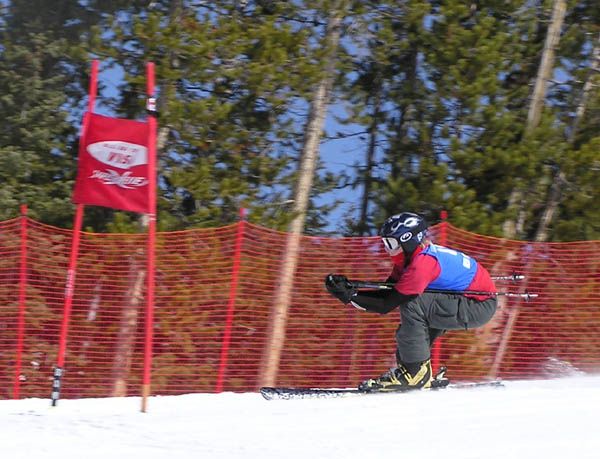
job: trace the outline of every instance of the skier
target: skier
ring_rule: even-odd
[[[358,387],[362,390],[399,390],[429,388],[433,379],[430,357],[430,350],[434,340],[448,330],[476,328],[485,325],[494,315],[497,305],[495,285],[488,272],[481,264],[464,253],[431,243],[426,237],[428,225],[419,214],[404,212],[388,218],[382,227],[380,234],[385,249],[393,261],[393,270],[387,281],[394,284],[393,289],[358,291],[348,280],[346,276],[331,274],[326,277],[325,286],[330,293],[345,304],[349,303],[359,309],[382,314],[386,314],[399,306],[401,314],[401,323],[396,332],[396,355],[397,367],[391,369],[378,378],[365,380]],[[481,295],[462,293],[466,291],[491,292]],[[425,289],[449,291],[453,293],[429,292]]]

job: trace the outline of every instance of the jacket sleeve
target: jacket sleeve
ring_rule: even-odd
[[[395,289],[391,289],[389,290],[383,290],[359,292],[352,296],[350,303],[356,308],[380,314],[386,314],[393,310],[397,307],[403,305],[419,295],[405,295],[400,293]]]

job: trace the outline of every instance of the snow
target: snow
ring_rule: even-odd
[[[0,449],[3,458],[62,458],[156,458],[167,459],[190,458],[231,459],[239,458],[282,459],[342,458],[346,459],[439,457],[444,459],[583,458],[600,458],[600,425],[597,414],[600,404],[600,376],[579,376],[567,378],[541,381],[507,381],[504,388],[432,391],[331,399],[265,401],[258,393],[191,394],[178,396],[149,397],[147,413],[140,412],[141,402],[139,397],[71,400],[60,400],[54,408],[48,399],[0,400]]]

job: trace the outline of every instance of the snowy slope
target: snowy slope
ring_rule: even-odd
[[[47,399],[0,400],[0,450],[2,458],[60,458],[64,459],[111,458],[209,458],[213,459],[252,458],[310,459],[315,458],[442,458],[446,459],[573,458],[600,458],[600,376],[579,376],[560,380],[507,382],[504,389],[453,390],[321,400],[266,401],[258,394],[197,394],[169,397],[153,397],[148,400],[148,413],[140,413],[140,398],[61,400],[53,409]]]

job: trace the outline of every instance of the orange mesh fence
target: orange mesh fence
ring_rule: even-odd
[[[225,391],[252,391],[259,385],[261,364],[265,359],[275,294],[279,281],[287,234],[244,222],[237,289],[232,294],[237,225],[158,234],[152,386],[152,394],[174,394],[215,391],[220,370]],[[511,378],[550,377],[574,371],[594,372],[600,368],[600,241],[565,243],[534,243],[506,240],[473,234],[444,223],[430,229],[431,239],[475,256],[494,275],[523,274],[527,278],[521,282],[498,281],[499,291],[538,293],[539,297],[529,300],[500,297],[500,309],[492,321],[481,329],[449,332],[441,340],[440,362],[450,367],[449,376],[459,381],[492,377]],[[344,306],[326,293],[322,282],[328,272],[343,273],[351,279],[383,281],[392,268],[378,237],[336,238],[303,236],[277,381],[281,385],[339,387],[354,386],[362,379],[378,375],[394,363],[394,333],[400,318],[397,310],[383,317]],[[62,398],[140,395],[142,375],[145,317],[145,234],[100,234],[83,232],[81,240],[61,393]],[[49,397],[57,354],[72,233],[26,219],[26,270],[21,272],[23,218],[0,223],[0,398],[14,397],[18,342],[19,290],[25,272],[25,321],[18,397]],[[228,306],[234,305],[229,342],[225,342]]]
[[[19,298],[18,294],[21,252],[20,235],[20,223],[18,218],[0,223],[0,382],[2,389],[2,397],[7,398],[11,392],[16,369],[17,337],[19,310]]]

